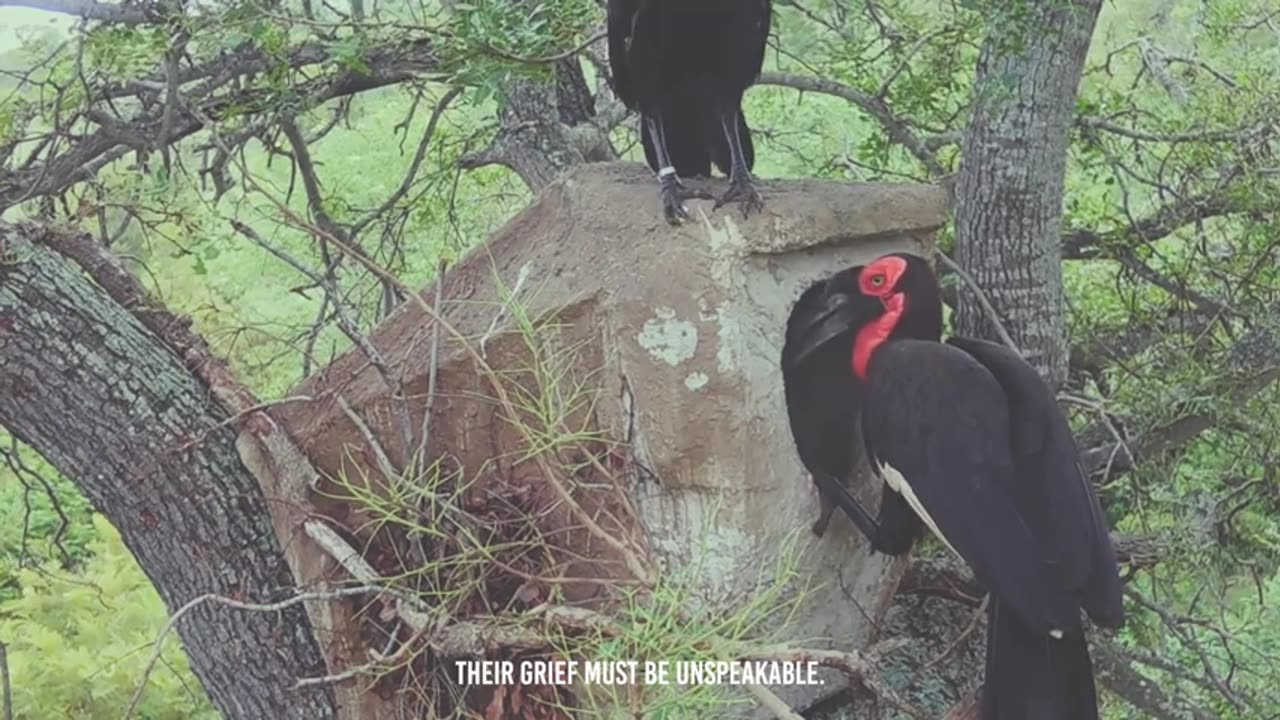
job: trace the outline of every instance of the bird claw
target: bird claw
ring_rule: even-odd
[[[764,205],[763,200],[751,180],[734,180],[724,195],[717,199],[715,207],[717,209],[732,202],[737,200],[744,219],[749,217],[751,210],[762,212]]]
[[[690,218],[687,208],[683,204],[683,200],[694,199],[715,200],[714,196],[707,192],[690,190],[678,181],[663,184],[661,190],[664,216],[669,224],[677,226]]]

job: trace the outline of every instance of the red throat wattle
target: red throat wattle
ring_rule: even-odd
[[[881,298],[886,312],[863,327],[857,333],[853,349],[852,362],[853,370],[857,377],[865,381],[870,360],[874,353],[890,336],[906,309],[907,301],[905,293],[896,293]]]

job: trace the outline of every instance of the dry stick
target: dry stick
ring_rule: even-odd
[[[780,720],[805,720],[802,716],[798,714],[780,698],[766,687],[756,684],[749,684],[745,686],[747,691],[759,701],[761,705],[771,712]]]
[[[1102,475],[1104,481],[1109,478],[1114,461],[1119,451],[1123,449],[1131,466],[1137,464],[1136,456],[1119,430],[1112,421],[1102,401],[1088,398],[1068,393],[1058,393],[1058,399],[1076,404],[1095,412],[1116,442],[1116,446],[1112,449]]]
[[[408,652],[420,639],[426,635],[431,626],[425,623],[421,628],[416,629],[413,634],[400,648],[390,655],[383,655],[374,650],[370,650],[369,654],[375,658],[373,662],[357,665],[339,673],[318,677],[300,679],[295,682],[294,689],[343,682],[382,669],[390,669],[400,662]]]
[[[335,399],[339,407],[356,428],[374,455],[380,470],[386,477],[389,483],[398,475],[382,445],[378,442],[371,429],[351,407],[342,395],[338,394]]]
[[[249,415],[261,411],[288,404],[300,402],[312,402],[315,398],[303,395],[298,395],[274,400],[260,402],[239,411],[222,421],[210,427],[207,432],[231,426],[244,419]]]
[[[953,260],[940,250],[935,253],[939,260],[963,280],[975,294],[981,306],[993,324],[1000,339],[1011,350],[1021,356],[1021,351],[1006,330],[1000,318],[984,292],[978,285],[974,279]]]
[[[334,281],[311,270],[285,252],[271,245],[254,230],[238,220],[231,220],[231,226],[240,234],[287,264],[319,286],[331,299],[340,329],[364,354],[391,392],[394,399],[403,399],[403,387],[382,355],[357,325],[339,296],[338,287]],[[411,427],[407,413],[401,402],[396,402],[396,416],[402,438],[403,452],[408,453],[411,448]]]
[[[432,322],[428,369],[428,389],[422,416],[420,439],[417,453],[412,461],[416,461],[418,478],[415,483],[421,486],[428,469],[428,455],[430,439],[430,428],[435,400],[439,369],[440,328],[438,322]],[[443,303],[443,292],[448,264],[447,260],[443,258],[439,260],[433,307],[440,313]],[[424,563],[427,559],[427,551],[424,545],[421,533],[410,533],[412,548]],[[425,495],[420,495],[416,503],[416,510],[420,516],[426,515],[424,505],[427,499]],[[440,111],[441,107],[437,106],[436,110]],[[408,643],[400,649],[408,647]]]
[[[431,628],[430,615],[421,605],[417,598],[385,585],[385,581],[357,551],[325,524],[315,519],[304,522],[304,528],[310,538],[341,565],[351,576],[363,584],[357,587],[315,592],[304,592],[279,602],[264,604],[239,601],[212,593],[202,595],[186,603],[170,617],[154,641],[153,651],[121,720],[129,720],[141,698],[150,676],[162,654],[164,640],[183,616],[202,603],[211,602],[238,609],[253,611],[276,612],[310,600],[335,600],[359,595],[392,596],[398,600],[396,607],[397,615],[419,635]],[[297,682],[295,688],[320,682],[309,682],[304,679]],[[0,644],[0,661],[3,661],[3,644]],[[352,669],[350,676],[358,674],[357,669]]]
[[[304,530],[311,539],[334,559],[355,579],[366,586],[375,586],[386,581],[363,557],[360,553],[326,524],[316,519],[311,519],[304,522]],[[410,599],[399,603],[396,610],[401,619],[416,630],[420,630],[428,626],[430,612],[420,602]]]
[[[419,453],[420,462],[425,462],[429,440],[430,424],[436,392],[438,371],[439,367],[438,360],[440,340],[440,328],[439,323],[433,321],[429,360],[428,390],[424,408]],[[442,306],[444,282],[448,264],[447,260],[442,259],[439,263],[435,289],[434,308],[439,312]]]
[[[531,265],[525,263],[518,272],[515,284],[507,294],[507,298],[503,302],[486,331],[479,340],[480,356],[487,358],[486,343],[496,331],[500,323],[507,318],[508,304],[516,302],[524,284],[528,277]]]
[[[387,588],[372,586],[363,586],[319,592],[308,592],[300,593],[280,602],[263,604],[239,601],[212,593],[201,595],[186,603],[173,614],[162,628],[154,644],[152,653],[143,671],[143,676],[133,694],[129,703],[122,716],[122,720],[129,720],[141,699],[149,677],[160,658],[163,650],[163,642],[179,620],[196,607],[205,603],[213,603],[236,609],[263,612],[278,612],[310,600],[331,600],[366,594],[395,592]]]

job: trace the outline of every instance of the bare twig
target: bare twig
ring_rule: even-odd
[[[370,650],[369,654],[374,657],[372,662],[355,666],[341,672],[325,676],[310,678],[303,678],[296,681],[295,688],[338,683],[363,675],[373,674],[393,668],[408,656],[419,640],[426,636],[432,626],[424,624],[392,654],[388,655],[379,654],[376,650]]]
[[[1100,130],[1131,139],[1154,142],[1176,143],[1195,142],[1238,142],[1260,132],[1259,128],[1253,127],[1193,131],[1178,133],[1159,133],[1129,128],[1101,117],[1089,116],[1080,116],[1075,121],[1076,127]]]
[[[829,79],[767,70],[761,74],[757,82],[763,85],[774,85],[839,97],[858,107],[878,121],[892,140],[905,148],[934,176],[942,176],[947,172],[938,161],[935,155],[903,119],[896,115],[883,98],[837,82]]]
[[[984,312],[988,317],[1002,342],[1011,350],[1021,356],[1021,352],[1005,328],[1001,319],[985,293],[979,286],[972,276],[960,267],[957,263],[944,253],[939,250],[936,254],[939,260],[950,270],[958,275],[972,290]]]
[[[1126,439],[1111,419],[1110,414],[1100,400],[1094,400],[1069,393],[1059,393],[1057,398],[1086,408],[1096,413],[1100,421],[1115,440],[1115,444],[1111,450],[1102,476],[1104,480],[1109,477],[1119,451],[1123,450],[1129,465],[1136,464],[1136,458]]]
[[[410,165],[397,189],[376,209],[351,227],[350,235],[354,236],[359,235],[366,226],[383,215],[398,203],[410,190],[421,166],[441,118],[451,102],[463,92],[463,87],[453,87],[440,98],[433,110]]]
[[[304,522],[303,527],[306,534],[310,538],[336,561],[356,580],[366,587],[378,586],[387,588],[387,582],[357,551],[326,524],[316,519],[311,519]],[[428,626],[430,615],[429,610],[415,599],[401,596],[402,601],[397,604],[396,613],[408,625],[418,631]]]
[[[352,408],[340,393],[336,398],[338,406],[353,424],[370,450],[374,455],[380,472],[390,481],[397,477],[399,473],[387,455],[382,445],[375,436],[372,430]]]
[[[501,322],[506,319],[508,304],[516,301],[530,273],[531,266],[527,263],[522,265],[517,274],[516,282],[507,295],[506,301],[499,308],[486,331],[481,337],[478,344],[480,355],[487,358],[486,343],[496,331]]]
[[[1189,650],[1196,655],[1205,671],[1206,675],[1224,698],[1238,711],[1243,713],[1245,709],[1244,704],[1233,688],[1219,675],[1215,669],[1213,660],[1209,657],[1204,649],[1182,626],[1170,611],[1144,595],[1132,587],[1126,587],[1124,591],[1126,596],[1157,615],[1165,626]]]
[[[147,684],[149,678],[160,658],[164,647],[164,641],[179,621],[195,608],[204,604],[209,603],[242,610],[260,612],[278,612],[305,602],[320,600],[333,600],[363,595],[395,592],[387,588],[363,586],[324,591],[306,592],[299,593],[279,602],[269,603],[258,603],[246,602],[211,593],[199,596],[186,603],[173,614],[162,628],[153,645],[153,650],[131,699],[122,716],[122,720],[128,720],[136,710]]]
[[[408,453],[412,448],[412,431],[404,396],[402,384],[388,363],[351,316],[332,277],[315,272],[282,250],[269,243],[248,225],[238,220],[231,220],[230,224],[238,233],[269,252],[305,276],[326,292],[337,316],[339,326],[347,337],[362,351],[388,388],[396,402],[392,403],[400,432],[403,452]],[[351,251],[352,256],[363,255]]]
[[[780,698],[766,687],[756,684],[749,684],[744,687],[759,703],[779,720],[804,720],[802,716],[798,714]]]
[[[439,365],[440,326],[438,322],[433,322],[429,355],[429,367],[428,388],[423,417],[418,457],[424,460],[427,456],[430,433],[430,422],[436,394]],[[437,271],[434,306],[438,314],[442,308],[444,286],[448,264],[446,260],[441,259]]]

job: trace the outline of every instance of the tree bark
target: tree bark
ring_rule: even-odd
[[[295,585],[257,480],[243,465],[225,414],[177,356],[127,311],[51,250],[30,243],[15,230],[0,225],[0,242],[7,250],[0,272],[0,423],[39,452],[82,489],[98,511],[109,517],[171,611],[210,592],[255,603],[292,596]],[[293,690],[296,679],[326,675],[326,665],[306,611],[300,605],[275,613],[244,612],[206,603],[193,608],[176,624],[194,671],[225,718],[334,718],[338,711],[333,691],[325,685]]]
[[[462,157],[458,163],[466,170],[494,164],[502,165],[514,171],[531,191],[536,193],[556,179],[563,172],[586,162],[610,161],[617,158],[608,138],[609,130],[624,118],[621,113],[598,114],[577,58],[557,63],[554,67],[555,83],[546,83],[520,79],[505,87],[505,100],[498,114],[500,125],[498,133],[484,150]]]
[[[991,28],[978,62],[973,113],[963,141],[963,164],[956,187],[956,242],[958,263],[972,275],[1018,346],[1044,378],[1056,386],[1066,378],[1068,359],[1060,238],[1067,141],[1079,81],[1101,0],[1055,0],[1043,3],[1013,0],[993,4]],[[968,287],[962,287],[955,328],[960,334],[995,338],[994,325]]]

